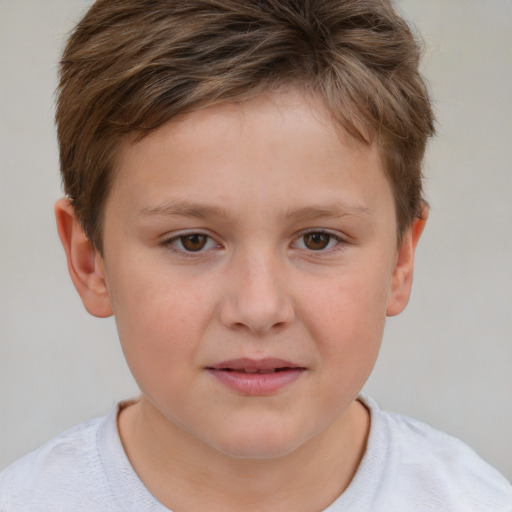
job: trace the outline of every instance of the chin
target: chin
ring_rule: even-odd
[[[228,456],[237,459],[245,459],[260,460],[277,459],[288,455],[300,447],[307,439],[298,435],[294,435],[290,432],[280,432],[275,428],[273,429],[257,432],[248,429],[242,432],[234,433],[232,432],[230,436],[210,444],[219,451]]]

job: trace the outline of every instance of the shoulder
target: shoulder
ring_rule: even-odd
[[[498,512],[510,512],[512,508],[512,486],[500,473],[481,458],[465,443],[422,422],[397,414],[381,411],[375,403],[365,397],[364,401],[369,406],[375,427],[380,432],[374,436],[378,441],[386,443],[384,460],[387,474],[386,479],[397,489],[405,489],[404,496],[414,496],[433,506],[424,510],[454,510]]]
[[[55,512],[72,508],[74,510],[86,510],[89,504],[87,497],[82,495],[84,487],[93,485],[101,470],[101,462],[97,442],[97,433],[99,427],[105,419],[95,419],[74,427],[13,463],[0,474],[0,510],[3,512],[36,510],[41,511],[51,510]],[[74,495],[79,495],[83,498],[83,506],[72,501]]]

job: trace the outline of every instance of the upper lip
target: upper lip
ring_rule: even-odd
[[[227,360],[211,366],[206,367],[209,369],[218,370],[239,370],[266,371],[278,369],[304,369],[304,367],[295,363],[277,358],[265,358],[261,359],[243,358],[236,358],[238,359]]]

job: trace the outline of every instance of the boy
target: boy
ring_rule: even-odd
[[[106,418],[73,429],[12,466],[0,478],[0,510],[305,510],[511,510],[510,484],[459,442],[420,423],[381,412],[370,399],[358,395],[377,357],[386,315],[397,315],[407,304],[411,286],[414,252],[428,213],[421,194],[421,163],[426,141],[434,129],[427,92],[417,70],[418,52],[410,31],[386,1],[97,1],[72,35],[63,58],[57,116],[63,178],[67,197],[56,204],[57,221],[71,276],[88,312],[98,317],[115,315],[122,347],[142,394],[138,400],[122,404]]]

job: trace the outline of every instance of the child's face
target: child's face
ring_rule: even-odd
[[[98,256],[99,272],[105,272],[106,284],[126,359],[141,389],[146,411],[185,430],[193,438],[236,457],[274,457],[293,451],[331,426],[340,423],[369,375],[379,351],[386,314],[395,314],[406,305],[410,283],[401,273],[404,263],[412,267],[412,250],[397,248],[395,212],[391,188],[384,174],[377,149],[358,144],[335,128],[318,100],[292,92],[260,97],[240,105],[230,104],[204,109],[164,126],[138,142],[122,146],[115,181],[104,212],[104,261]]]

